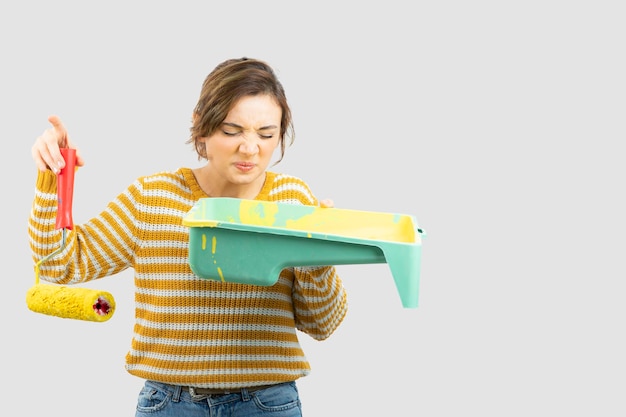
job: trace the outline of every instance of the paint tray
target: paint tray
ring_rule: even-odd
[[[223,197],[219,198],[205,198],[198,200],[183,219],[183,225],[189,226],[189,260],[192,271],[201,278],[230,282],[268,286],[276,283],[282,269],[292,266],[311,266],[388,263],[404,308],[417,308],[419,291],[422,231],[417,225],[414,217],[410,215],[300,205]]]

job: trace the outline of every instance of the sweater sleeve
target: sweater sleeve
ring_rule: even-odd
[[[119,197],[108,206],[100,215],[81,225],[75,225],[70,229],[56,229],[57,206],[56,175],[50,171],[41,172],[37,175],[35,196],[29,219],[29,232],[30,246],[35,264],[48,256],[40,265],[40,278],[45,281],[61,284],[73,284],[90,281],[117,273],[129,267],[132,261],[131,238],[134,232],[127,227],[135,222],[129,220],[130,211],[111,210],[120,204]],[[119,213],[123,214],[124,219],[120,217]]]
[[[283,273],[292,275],[293,284],[292,289],[292,295],[296,325],[297,329],[317,340],[323,340],[327,338],[336,330],[343,320],[347,312],[347,296],[341,280],[334,266],[322,266],[320,267],[300,267],[286,268]],[[281,174],[269,173],[272,184],[268,199],[285,203],[318,206],[319,202],[306,182],[297,177]]]
[[[347,296],[341,280],[334,266],[326,266],[322,267],[294,267],[293,303],[296,316],[296,327],[316,340],[323,340],[329,337],[338,327],[343,320],[347,312]]]

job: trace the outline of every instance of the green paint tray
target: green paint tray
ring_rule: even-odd
[[[183,219],[183,225],[189,226],[189,260],[192,271],[201,278],[231,282],[269,286],[276,283],[282,269],[292,266],[310,266],[388,263],[404,308],[416,308],[418,303],[420,274],[422,230],[418,228],[415,218],[410,215],[311,206],[222,197],[199,199]]]

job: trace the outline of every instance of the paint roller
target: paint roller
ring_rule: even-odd
[[[109,292],[91,289],[40,283],[39,277],[41,265],[65,249],[67,230],[73,229],[72,209],[74,176],[76,169],[76,150],[69,148],[61,148],[61,152],[65,162],[65,166],[57,175],[57,211],[55,229],[62,229],[61,243],[59,248],[41,259],[35,266],[35,284],[27,291],[26,302],[29,309],[34,312],[57,317],[64,318],[98,322],[104,322],[111,318],[115,310],[115,300]]]

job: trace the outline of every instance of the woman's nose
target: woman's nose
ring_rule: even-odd
[[[239,147],[240,152],[247,154],[253,154],[257,153],[259,148],[258,143],[258,139],[255,138],[254,135],[248,135],[242,134],[242,141]]]

